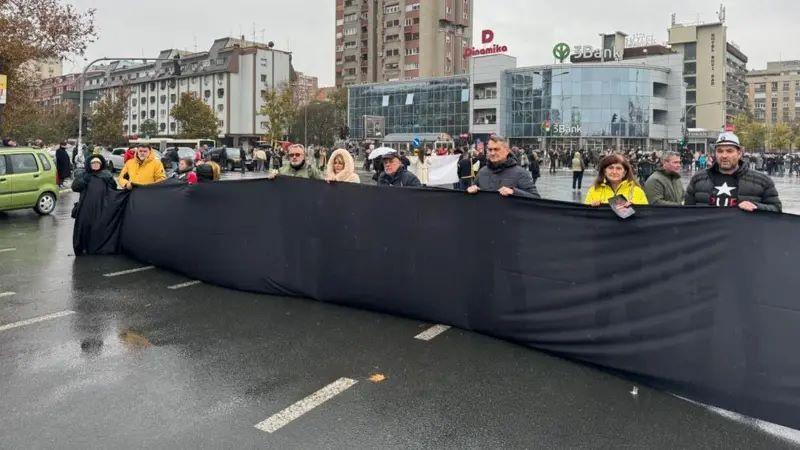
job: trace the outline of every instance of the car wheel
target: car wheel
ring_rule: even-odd
[[[35,212],[41,215],[46,215],[51,214],[54,210],[56,206],[56,195],[50,192],[44,192],[39,198],[34,208]]]

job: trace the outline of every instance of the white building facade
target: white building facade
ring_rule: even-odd
[[[171,109],[178,104],[182,94],[189,92],[201,99],[214,111],[219,122],[219,132],[217,136],[197,136],[197,138],[214,138],[228,145],[237,146],[244,142],[260,139],[267,131],[266,116],[260,114],[264,102],[263,95],[272,89],[281,89],[290,83],[292,68],[291,53],[274,49],[266,45],[233,38],[217,39],[208,52],[188,53],[177,50],[164,50],[157,57],[169,59],[180,56],[181,75],[175,76],[172,61],[161,61],[145,64],[129,65],[114,63],[104,67],[92,76],[87,76],[85,91],[98,93],[100,97],[107,94],[115,95],[120,88],[129,89],[128,107],[123,125],[124,134],[131,137],[138,135],[144,122],[151,119],[156,125],[158,130],[157,136],[174,137],[181,132],[180,126],[170,114]]]

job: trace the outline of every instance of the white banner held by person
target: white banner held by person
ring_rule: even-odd
[[[458,162],[461,156],[457,155],[449,155],[445,156],[431,156],[428,159],[430,165],[428,174],[429,174],[428,186],[438,186],[451,185],[459,181],[458,172]]]

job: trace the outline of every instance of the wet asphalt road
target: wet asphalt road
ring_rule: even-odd
[[[76,194],[66,194],[54,215],[40,218],[31,211],[0,213],[0,448],[642,448],[793,448],[800,444],[799,434],[781,430],[783,437],[761,431],[758,426],[730,419],[662,392],[638,386],[638,395],[631,395],[634,386],[626,380],[506,342],[453,328],[426,342],[413,338],[431,324],[299,299],[250,294],[199,284],[177,289],[168,288],[191,280],[156,268],[108,278],[103,275],[142,266],[124,256],[73,258],[69,212]],[[271,434],[254,426],[343,376],[357,383]],[[59,312],[66,315],[8,329],[2,326]],[[379,383],[368,380],[375,373],[387,377]]]

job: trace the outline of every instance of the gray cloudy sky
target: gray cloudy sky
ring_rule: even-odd
[[[276,47],[293,51],[295,69],[319,77],[321,87],[334,83],[334,56],[335,0],[226,0],[222,1],[182,0],[71,0],[79,9],[96,8],[99,39],[88,49],[87,58],[129,56],[156,56],[161,49],[173,48],[206,50],[217,37],[243,34],[252,39],[254,26],[256,38],[275,41]],[[474,24],[475,42],[479,42],[480,29],[495,29],[495,42],[508,45],[510,54],[517,57],[519,66],[553,63],[552,46],[561,40],[572,45],[582,44],[599,45],[598,33],[620,30],[630,34],[639,33],[652,34],[658,42],[666,41],[671,12],[676,12],[679,22],[715,21],[718,1],[675,0],[653,4],[639,0],[596,1],[590,0],[543,1],[539,0],[475,0]],[[750,59],[749,68],[764,68],[767,60],[800,59],[800,32],[796,20],[800,13],[798,0],[736,0],[726,2],[729,39],[738,44]],[[85,62],[66,63],[65,71],[79,71]]]

